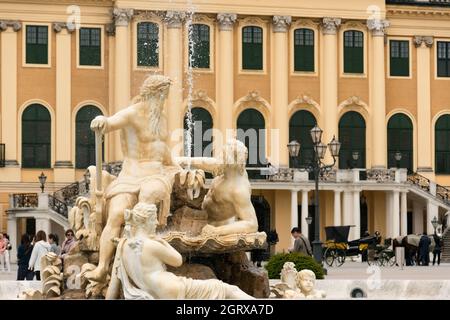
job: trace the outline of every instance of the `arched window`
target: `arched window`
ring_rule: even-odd
[[[206,109],[199,107],[193,107],[191,113],[192,111],[192,117],[193,123],[191,135],[191,152],[190,156],[195,157],[212,157],[212,136],[213,120],[210,114]],[[188,134],[187,115],[186,115],[184,120],[184,124],[185,134]],[[185,148],[185,155],[188,156],[189,154],[187,148]]]
[[[440,116],[435,125],[435,169],[436,173],[445,174],[450,174],[450,114]]]
[[[413,128],[412,123],[409,117],[401,113],[397,113],[390,118],[388,122],[387,134],[388,142],[388,166],[389,168],[398,166],[395,157],[396,152],[401,152],[402,156],[400,163],[400,168],[406,168],[410,171],[414,170],[413,169]]]
[[[50,114],[46,107],[39,104],[32,104],[25,109],[22,115],[22,168],[51,168],[51,119]]]
[[[294,70],[297,71],[310,72],[314,72],[314,31],[310,29],[301,28],[294,31]]]
[[[150,22],[140,22],[137,26],[137,65],[147,67],[159,67],[159,28],[158,24]]]
[[[76,165],[75,163],[77,169],[85,169],[91,165],[95,165],[95,136],[94,132],[90,128],[90,124],[93,119],[97,116],[102,114],[101,110],[93,105],[88,105],[83,107],[77,112],[76,117]]]
[[[364,36],[363,32],[354,30],[344,31],[344,73],[364,73]]]
[[[248,149],[247,167],[261,167],[267,163],[265,156],[265,121],[263,115],[255,109],[250,108],[241,112],[237,120],[237,138],[245,144]],[[248,170],[249,178],[260,178],[260,172],[258,171]]]
[[[339,122],[339,140],[341,143],[341,147],[339,157],[339,169],[346,169],[355,167],[358,168],[365,168],[366,159],[365,155],[366,129],[365,122],[362,116],[358,113],[353,111],[349,111],[342,116]],[[355,162],[352,157],[353,152],[359,152],[359,159]]]
[[[263,70],[263,30],[261,27],[253,26],[248,26],[243,28],[242,29],[242,68],[249,70]]]
[[[301,145],[299,156],[299,165],[305,165],[312,161],[313,157],[313,144],[311,136],[310,131],[316,124],[316,120],[314,116],[311,112],[304,110],[300,110],[295,113],[291,118],[289,122],[289,141],[297,140]],[[291,167],[295,164],[291,163]]]
[[[190,65],[194,68],[210,68],[210,26],[203,24],[194,24],[190,27],[192,28],[191,34],[192,40],[192,45],[189,46],[189,56],[191,57],[189,61]]]

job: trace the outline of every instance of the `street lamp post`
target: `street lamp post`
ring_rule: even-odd
[[[42,193],[44,192],[45,183],[47,178],[43,172],[42,171],[40,176],[38,176],[39,181],[41,185],[40,186]]]
[[[336,159],[339,155],[341,143],[336,140],[334,136],[328,146],[333,159],[333,164],[325,164],[323,161],[327,149],[327,145],[321,142],[322,134],[323,132],[317,125],[310,131],[312,139],[314,151],[312,160],[310,164],[297,168],[300,170],[314,173],[315,187],[315,204],[314,225],[315,235],[313,243],[313,254],[316,261],[320,263],[322,262],[322,243],[320,240],[320,218],[319,195],[319,179],[320,175],[332,169],[336,163]],[[293,164],[300,153],[300,143],[296,141],[291,141],[287,146],[291,158],[293,158]],[[312,218],[308,217],[307,221],[309,225],[312,222]]]

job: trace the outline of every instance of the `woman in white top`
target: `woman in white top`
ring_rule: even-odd
[[[47,241],[47,237],[44,231],[41,230],[37,232],[33,249],[29,263],[29,270],[34,271],[36,276],[36,280],[40,280],[40,274],[41,269],[40,266],[41,258],[46,255],[50,251],[51,247]]]
[[[6,249],[4,252],[4,264],[2,264],[2,267],[3,269],[5,264],[6,266],[7,272],[9,272],[11,271],[10,264],[10,251],[12,247],[10,242],[9,237],[6,233],[3,233],[3,238],[5,242],[6,248]]]

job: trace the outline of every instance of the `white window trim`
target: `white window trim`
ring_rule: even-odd
[[[203,24],[209,26],[209,41],[210,47],[209,68],[192,68],[193,72],[198,73],[214,73],[215,63],[215,24],[213,20],[205,16],[195,16],[193,22],[192,20],[192,25],[197,24]],[[185,58],[185,72],[189,72],[189,43],[188,32],[187,28],[184,28],[184,50],[183,50]]]
[[[340,69],[340,78],[367,78],[368,72],[368,68],[367,64],[368,58],[368,38],[369,34],[366,27],[359,23],[352,23],[347,24],[343,25],[339,32],[339,41]],[[353,30],[362,32],[364,37],[363,46],[363,73],[344,73],[344,32],[348,31]]]
[[[267,57],[268,53],[267,50],[268,34],[268,30],[267,22],[259,18],[255,18],[251,17],[252,18],[246,18],[240,21],[239,20],[238,29],[238,74],[255,75],[267,75]],[[262,39],[263,37],[263,70],[251,70],[243,69],[242,43],[242,29],[248,26],[254,26],[262,28],[263,34]]]
[[[449,42],[450,44],[450,38],[434,38],[434,39],[433,45],[434,49],[432,54],[435,56],[433,56],[434,64],[434,79],[437,80],[450,81],[450,76],[448,77],[438,77],[438,67],[437,63],[438,61],[437,57],[438,51],[438,42]]]
[[[317,77],[319,74],[319,31],[317,25],[310,21],[298,20],[291,25],[289,32],[290,71],[290,76],[300,76]],[[295,51],[294,43],[295,45],[294,36],[294,32],[298,29],[308,29],[313,30],[314,34],[314,72],[299,71],[295,71]]]
[[[52,43],[52,39],[53,35],[51,25],[50,23],[40,23],[25,22],[23,23],[22,34],[23,34],[22,39],[22,66],[24,67],[41,68],[51,68],[52,66],[51,62],[52,57],[51,53]],[[48,34],[47,55],[47,59],[48,63],[46,64],[37,64],[27,63],[26,60],[26,41],[27,31],[26,33],[27,26],[47,26],[48,28]]]
[[[151,18],[147,19],[133,21],[132,25],[133,35],[132,39],[133,43],[132,47],[133,53],[133,70],[136,71],[158,71],[156,72],[162,71],[163,61],[163,33],[164,27],[161,21],[155,18]],[[137,43],[138,23],[148,22],[158,24],[158,66],[154,67],[150,66],[138,66],[137,59]]]
[[[79,27],[81,28],[75,30],[76,34],[76,60],[77,68],[80,69],[104,69],[104,62],[105,56],[104,58],[105,42],[104,44],[105,33],[104,26],[102,25],[88,24],[84,24]],[[90,66],[80,65],[80,48],[79,41],[80,41],[79,37],[80,29],[82,28],[96,28],[101,29],[100,32],[100,37],[101,43],[100,41],[101,49],[101,55],[100,66]]]
[[[386,56],[387,62],[387,71],[386,77],[389,79],[412,79],[412,56],[413,52],[412,47],[412,42],[410,37],[391,36],[393,37],[387,37],[387,52]],[[391,59],[390,53],[391,55],[390,48],[390,40],[408,41],[409,45],[409,76],[391,76],[390,73],[390,57]]]

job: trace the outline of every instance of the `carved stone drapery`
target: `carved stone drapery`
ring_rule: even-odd
[[[130,8],[114,8],[113,11],[113,15],[115,26],[128,26],[128,25],[132,18],[134,13],[134,10]]]
[[[290,16],[273,16],[273,22],[272,20],[274,33],[275,32],[287,32],[288,29],[291,24],[292,20],[292,17]]]
[[[341,19],[340,18],[336,18],[324,17],[322,23],[322,31],[324,35],[335,35],[337,32],[337,30],[341,23]]]
[[[19,31],[22,27],[22,23],[20,21],[6,20],[1,20],[0,23],[0,31],[6,31],[8,27],[12,27],[12,28],[15,32]]]
[[[370,19],[368,20],[367,21],[367,26],[370,31],[372,31],[372,35],[375,36],[384,36],[385,34],[385,29],[390,25],[389,21],[380,19]]]
[[[434,42],[434,40],[432,36],[415,36],[414,39],[414,43],[416,48],[421,47],[423,43],[424,45],[425,43],[426,47],[431,48]]]
[[[182,11],[167,11],[165,17],[164,16],[164,21],[167,25],[168,28],[181,28],[184,21],[186,17],[186,13]]]
[[[231,31],[233,30],[233,26],[236,21],[237,17],[237,14],[229,13],[218,13],[217,16],[217,20],[220,32],[221,31]]]
[[[72,33],[75,29],[75,25],[70,23],[71,24],[68,24],[64,22],[55,22],[52,24],[53,30],[57,33],[58,33],[62,31],[62,29],[67,29],[68,33]]]

